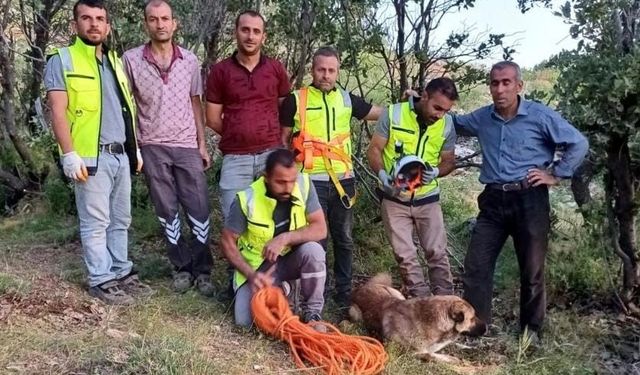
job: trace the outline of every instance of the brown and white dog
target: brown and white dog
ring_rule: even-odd
[[[457,339],[461,334],[476,335],[482,335],[486,330],[486,324],[478,319],[472,306],[458,296],[440,296],[422,297],[406,300],[399,290],[393,288],[390,275],[383,273],[375,276],[363,285],[355,290],[352,297],[352,305],[349,312],[352,321],[363,321],[366,328],[382,338],[396,342],[405,347],[413,349],[419,358],[425,360],[435,359],[447,362],[458,362],[456,358],[448,355],[436,353],[440,350]]]

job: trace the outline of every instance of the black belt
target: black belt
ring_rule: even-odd
[[[496,183],[487,184],[486,187],[495,190],[500,190],[505,192],[512,191],[518,191],[525,190],[531,187],[526,178],[520,181],[519,181],[500,184]]]
[[[112,143],[110,144],[101,144],[100,147],[100,151],[103,152],[111,154],[123,154],[124,152],[124,148],[123,144],[117,143]]]

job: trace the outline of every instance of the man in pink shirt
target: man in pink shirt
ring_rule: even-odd
[[[138,129],[138,140],[145,164],[143,169],[157,216],[164,230],[168,245],[168,256],[174,268],[172,288],[179,293],[189,289],[194,283],[201,294],[211,296],[214,291],[210,276],[213,261],[209,248],[209,212],[207,183],[204,172],[210,166],[210,157],[207,152],[204,135],[204,123],[200,97],[203,91],[198,60],[194,54],[172,43],[172,37],[177,25],[168,2],[161,0],[152,0],[147,3],[144,12],[144,23],[151,42],[125,52],[123,59],[137,107]],[[193,235],[189,244],[182,235],[178,204],[181,205]]]

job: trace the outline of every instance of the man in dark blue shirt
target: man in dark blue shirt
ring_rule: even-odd
[[[541,104],[523,99],[519,94],[523,88],[520,67],[513,62],[505,61],[493,65],[490,74],[490,88],[493,104],[479,109],[467,115],[453,116],[457,134],[477,137],[482,150],[483,161],[479,181],[487,186],[478,198],[479,213],[465,260],[465,273],[463,277],[464,298],[474,306],[479,317],[487,323],[491,324],[491,304],[493,285],[493,275],[497,258],[508,236],[513,239],[521,275],[520,326],[539,338],[546,310],[546,298],[544,278],[544,265],[550,227],[549,213],[550,209],[548,187],[556,185],[561,179],[570,178],[585,156],[588,150],[588,142],[582,134],[553,110]],[[554,162],[554,154],[557,148],[565,149],[561,159]]]

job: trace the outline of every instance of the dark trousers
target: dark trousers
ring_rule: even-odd
[[[321,205],[327,220],[329,232],[333,241],[334,257],[334,262],[333,269],[335,277],[335,284],[336,298],[349,300],[351,292],[353,249],[352,227],[353,227],[353,210],[345,208],[341,202],[340,197],[334,184],[330,181],[313,181]],[[355,196],[355,178],[341,179],[341,183],[347,194],[351,197]],[[327,250],[327,238],[319,242],[325,250]]]
[[[473,305],[479,317],[489,325],[491,321],[493,278],[497,258],[508,236],[512,236],[520,271],[520,323],[522,330],[526,326],[536,331],[542,328],[546,307],[546,298],[544,276],[544,266],[548,243],[548,235],[550,228],[548,187],[543,186],[519,191],[506,192],[487,188],[477,197],[480,211],[465,260],[465,272],[463,277],[464,299]]]
[[[157,216],[164,230],[168,245],[168,257],[177,272],[190,272],[196,277],[200,274],[210,274],[213,263],[212,257],[209,247],[209,233],[210,229],[209,212],[208,190],[201,157],[197,148],[185,148],[154,145],[144,145],[141,149],[144,162],[143,171],[149,187],[150,196],[155,208]],[[190,244],[186,241],[181,231],[182,223],[179,217],[179,206],[181,204],[192,233]]]

